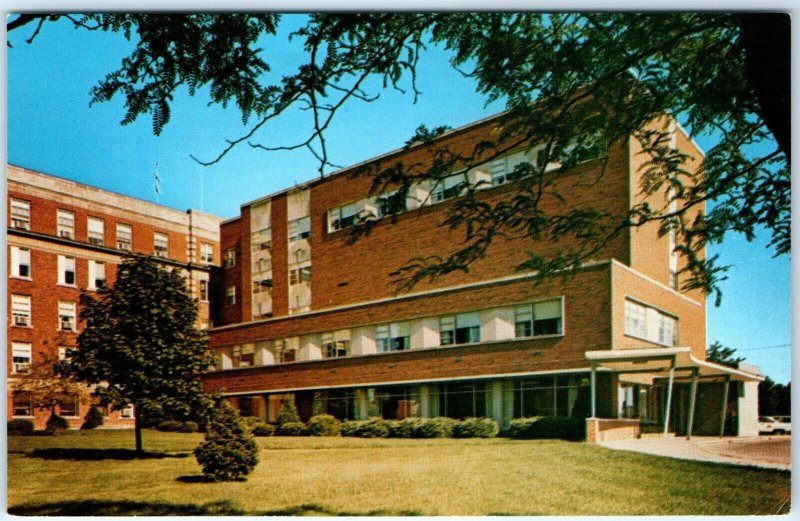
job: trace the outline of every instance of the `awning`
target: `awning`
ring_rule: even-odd
[[[586,351],[585,356],[595,367],[606,369],[616,373],[667,373],[672,369],[678,373],[685,372],[687,376],[691,374],[696,370],[700,377],[726,376],[733,380],[744,381],[764,381],[763,376],[742,370],[698,359],[692,355],[690,347],[623,349],[595,351]]]

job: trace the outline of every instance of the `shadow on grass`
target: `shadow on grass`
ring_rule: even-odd
[[[146,452],[140,457],[138,457],[136,451],[131,449],[98,449],[76,448],[48,448],[44,449],[35,449],[27,453],[28,457],[50,460],[84,460],[88,461],[111,460],[157,459],[170,458],[185,458],[189,456],[189,452],[172,453],[158,452]]]
[[[242,515],[246,513],[234,503],[229,501],[210,502],[204,505],[188,504],[175,504],[163,502],[130,501],[90,500],[65,501],[46,503],[32,503],[9,507],[8,512],[13,515],[29,516],[169,516],[208,515],[212,516],[235,515]]]
[[[21,516],[211,516],[251,515],[272,516],[323,515],[328,516],[419,516],[421,512],[408,510],[399,511],[377,510],[366,512],[337,511],[323,505],[315,504],[303,504],[283,509],[254,512],[246,512],[233,502],[228,500],[208,503],[203,505],[191,504],[175,504],[162,502],[94,500],[41,503],[32,503],[9,507],[9,514]]]

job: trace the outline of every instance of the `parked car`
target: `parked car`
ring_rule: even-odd
[[[781,417],[761,416],[759,419],[759,434],[791,434],[791,425],[790,421],[781,421],[789,417]]]

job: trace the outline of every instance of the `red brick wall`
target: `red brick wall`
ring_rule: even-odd
[[[218,300],[221,311],[221,324],[237,323],[243,321],[241,298],[244,289],[242,285],[243,273],[243,265],[241,256],[243,231],[242,218],[222,223],[220,230],[220,248],[222,252],[222,259],[221,263],[223,271],[222,280],[222,287],[217,289]],[[236,249],[236,265],[229,268],[224,267],[226,249]],[[226,289],[230,286],[236,286],[237,304],[232,306],[227,305],[226,296]]]

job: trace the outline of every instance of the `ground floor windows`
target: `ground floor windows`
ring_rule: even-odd
[[[26,392],[14,392],[12,400],[13,402],[13,416],[18,416],[29,417],[34,415],[34,405],[32,393]]]
[[[79,398],[77,394],[60,396],[58,399],[59,409],[59,415],[66,417],[75,417],[79,416]]]
[[[313,396],[313,414],[329,414],[341,420],[353,420],[358,418],[357,404],[354,390],[330,390],[315,392]]]
[[[576,417],[587,416],[588,406],[589,382],[588,378],[570,375],[546,376],[511,380],[506,383],[505,392],[510,395],[513,406],[513,417],[518,418],[540,416],[551,416]]]
[[[434,386],[433,400],[431,402],[431,416],[444,416],[457,419],[463,419],[469,417],[484,417],[491,413],[491,404],[486,402],[492,398],[487,394],[486,383],[482,382],[465,382],[442,384]]]

